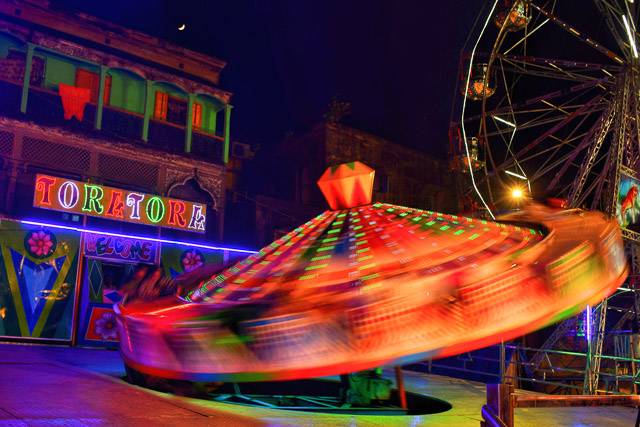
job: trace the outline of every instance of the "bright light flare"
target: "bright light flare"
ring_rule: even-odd
[[[622,16],[626,28],[630,43],[631,46],[633,51],[633,56],[638,59],[638,54],[635,43],[635,38],[633,33],[632,32],[627,19],[625,15]]]
[[[518,189],[514,189],[512,194],[513,198],[521,198],[522,196],[522,191]]]

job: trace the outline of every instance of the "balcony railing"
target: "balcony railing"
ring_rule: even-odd
[[[104,106],[103,109],[101,126],[104,131],[124,138],[131,141],[141,142],[142,130],[143,130],[144,118],[143,116],[106,106]]]
[[[150,119],[149,125],[148,142],[151,145],[162,150],[176,153],[184,152],[185,132],[185,128],[181,126],[158,120]]]
[[[224,140],[222,137],[196,131],[192,132],[191,152],[198,156],[219,162],[223,162]]]
[[[28,118],[36,122],[45,123],[55,126],[60,126],[73,129],[87,131],[93,131],[96,111],[96,106],[91,104],[86,104],[84,109],[83,120],[79,121],[74,117],[68,120],[64,119],[64,110],[60,96],[54,92],[37,88],[30,88],[26,114]]]

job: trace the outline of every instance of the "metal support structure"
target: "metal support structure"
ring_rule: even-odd
[[[504,383],[505,371],[505,362],[506,364],[505,357],[505,349],[504,340],[501,341],[500,350],[500,384]]]
[[[402,366],[398,366],[394,368],[395,372],[396,381],[401,408],[406,409],[408,408],[407,404],[406,395],[403,378],[402,373]]]
[[[608,28],[619,47],[620,51],[626,51],[631,48],[623,41],[626,37],[626,34],[621,34],[618,29],[624,29],[623,25],[621,25],[620,18],[624,13],[617,5],[605,0],[595,0],[594,2],[602,17],[602,21],[605,22]]]
[[[570,318],[563,320],[557,328],[554,331],[547,339],[543,344],[540,350],[534,354],[534,355],[531,359],[531,363],[536,369],[540,366],[546,354],[544,350],[548,350],[552,349],[559,340],[565,336],[570,329],[574,321],[574,318]]]
[[[605,300],[597,307],[587,321],[592,323],[593,337],[588,343],[588,348],[587,367],[585,370],[585,376],[583,388],[583,394],[594,395],[598,389],[599,375],[601,363],[601,358],[605,332],[607,304],[608,300]]]
[[[615,107],[617,102],[613,101],[609,106],[607,110],[593,128],[593,139],[590,140],[591,132],[587,135],[583,141],[584,143],[591,142],[587,154],[583,160],[573,185],[567,198],[570,207],[576,207],[576,202],[579,197],[595,162],[598,154],[611,125],[615,118],[617,110]],[[578,154],[578,150],[573,150],[573,157],[568,160],[551,183],[548,188],[555,186],[560,176],[562,176]]]
[[[625,137],[625,127],[622,120],[616,120],[614,124],[613,138],[610,154],[609,163],[611,166],[609,173],[609,184],[606,196],[606,204],[603,210],[608,216],[615,216],[615,208],[617,204],[618,190],[620,182],[620,170],[627,141]],[[622,98],[621,103],[618,107],[621,111],[622,117],[626,117],[626,101],[628,101],[628,94],[629,84],[628,79],[625,79],[625,83],[618,92],[618,96]]]

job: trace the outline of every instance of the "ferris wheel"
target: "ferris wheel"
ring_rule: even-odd
[[[484,207],[489,213],[514,207],[516,192],[531,198],[551,198],[564,201],[566,207],[599,210],[617,219],[620,223],[632,274],[640,275],[640,66],[637,25],[639,8],[630,0],[486,0],[461,56],[458,86],[453,105],[449,146],[449,164],[464,174],[463,193],[467,200]],[[614,325],[612,331],[634,316],[640,322],[640,298],[634,290],[632,306],[612,318],[607,312],[607,300],[585,315],[586,322],[599,332],[589,346],[589,354],[603,354],[605,323]],[[566,337],[571,324],[570,318],[558,326],[541,348],[549,349]],[[584,379],[585,392],[593,393],[598,387],[598,369],[590,368]],[[540,351],[532,360],[536,367],[543,355]],[[599,367],[600,359],[588,359]]]
[[[491,211],[510,208],[514,189],[531,198],[551,197],[564,200],[568,206],[600,210],[619,219],[625,238],[640,242],[640,227],[634,230],[635,221],[640,222],[640,199],[637,194],[640,181],[639,113],[638,108],[640,84],[636,23],[638,11],[633,0],[535,0],[487,0],[460,59],[459,83],[453,111],[450,138],[450,166],[466,174],[469,179],[463,192]]]

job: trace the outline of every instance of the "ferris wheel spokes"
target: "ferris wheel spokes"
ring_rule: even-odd
[[[483,177],[476,181],[477,185],[479,185],[485,182],[491,177],[495,175],[497,170],[502,170],[513,164],[515,158],[522,156],[534,148],[544,140],[557,131],[575,119],[579,115],[586,111],[594,104],[601,100],[604,94],[600,94],[584,105],[579,108],[574,114],[568,116],[562,121],[557,124],[520,150],[516,155],[508,159],[498,166],[493,168],[495,170],[489,172]]]
[[[553,14],[543,9],[531,1],[526,0],[529,4],[539,12],[544,15],[550,20],[566,31],[570,34],[589,45],[593,48],[619,63],[620,64],[625,64],[625,59],[616,54],[612,51],[565,22]]]

